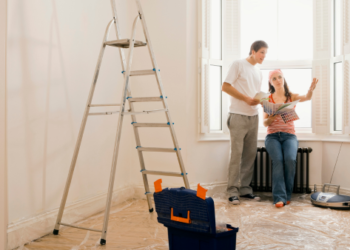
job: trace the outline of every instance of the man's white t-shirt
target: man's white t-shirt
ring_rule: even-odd
[[[251,64],[245,59],[234,61],[230,68],[227,76],[225,82],[229,83],[241,93],[252,98],[260,91],[262,80],[262,74],[258,67]],[[230,103],[229,112],[232,113],[250,116],[258,115],[258,111],[259,105],[253,106],[249,105],[245,102],[230,96]]]

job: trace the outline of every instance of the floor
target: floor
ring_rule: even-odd
[[[234,206],[229,204],[224,197],[214,196],[217,220],[225,221],[235,227],[239,227],[236,249],[310,249],[314,250],[331,249],[350,249],[350,211],[334,210],[315,207],[310,204],[310,195],[297,195],[293,196],[291,204],[280,209],[273,207],[271,193],[260,194],[262,202],[244,201],[239,205]],[[113,207],[109,224],[109,232],[107,238],[107,243],[104,247],[99,245],[100,233],[69,228],[62,228],[59,236],[48,235],[20,248],[22,250],[36,249],[41,250],[60,249],[64,250],[93,249],[140,249],[159,250],[168,249],[167,230],[163,225],[158,223],[156,213],[149,214],[146,200],[131,200],[117,206]],[[90,227],[98,229],[102,227],[102,212],[78,224],[83,227]]]

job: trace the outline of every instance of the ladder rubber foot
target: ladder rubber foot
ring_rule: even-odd
[[[155,210],[152,208],[148,210],[150,211],[149,212],[151,213]]]
[[[101,239],[100,242],[101,245],[105,245],[106,244],[106,240],[105,239]]]
[[[59,234],[59,230],[54,229],[53,232],[54,235],[58,235]]]

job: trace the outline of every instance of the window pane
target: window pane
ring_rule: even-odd
[[[334,50],[335,56],[341,55],[341,10],[341,0],[334,0],[334,36],[335,52]]]
[[[334,68],[334,130],[337,131],[341,131],[342,129],[342,91],[343,87],[342,80],[342,64],[341,62],[339,63],[335,63]]]
[[[282,71],[288,85],[290,92],[295,93],[302,95],[306,94],[309,88],[312,81],[312,69],[283,69]],[[296,107],[296,112],[300,119],[294,122],[295,127],[304,128],[311,128],[311,101],[306,101],[308,102],[298,103]],[[270,70],[262,70],[263,77],[263,81],[262,85],[261,90],[269,94],[268,87],[268,74]],[[260,111],[259,126],[263,128],[263,111],[261,108]]]
[[[279,0],[278,3],[279,8],[278,13],[278,60],[311,60],[313,56],[313,0]]]
[[[313,55],[313,1],[311,0],[258,0],[245,0],[241,2],[241,57],[248,56],[251,44],[257,40],[264,40],[270,46],[265,60],[311,60]],[[259,21],[251,21],[255,17],[259,17]]]
[[[269,49],[266,58],[272,60],[277,60],[277,52],[278,54],[277,45],[277,0],[245,0],[240,2],[241,4],[241,57],[243,58],[249,56],[250,47],[253,42],[257,40],[264,40],[269,45]]]
[[[210,58],[213,59],[218,59],[220,60],[222,56],[221,49],[221,44],[222,44],[221,40],[222,36],[221,32],[222,28],[221,27],[222,23],[221,6],[221,0],[214,0],[216,1],[211,1],[210,16]]]
[[[221,66],[215,66],[211,65],[210,68],[210,84],[209,88],[210,108],[210,129],[211,131],[215,131],[222,130],[222,119],[221,98],[222,93],[221,88]]]

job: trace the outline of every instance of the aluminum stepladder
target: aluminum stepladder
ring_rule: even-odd
[[[123,119],[125,115],[131,115],[132,124],[135,136],[136,144],[141,167],[141,171],[145,188],[149,208],[149,212],[153,212],[153,206],[151,198],[151,194],[147,178],[147,174],[154,175],[160,175],[182,177],[186,188],[190,188],[179,146],[175,133],[174,127],[169,113],[167,101],[165,97],[158,67],[155,58],[141,5],[140,0],[135,0],[137,5],[138,14],[133,23],[132,32],[130,39],[121,39],[116,7],[115,0],[110,0],[113,14],[113,18],[107,26],[95,71],[91,88],[89,94],[75,148],[57,218],[53,232],[54,236],[58,234],[60,225],[99,232],[102,232],[101,237],[100,244],[105,246],[108,226],[108,222],[112,200],[113,189],[116,171],[117,162],[121,136]],[[102,230],[81,227],[61,222],[78,155],[83,136],[86,123],[89,115],[110,115],[114,113],[119,113],[118,123],[110,176],[103,226]],[[122,99],[120,104],[92,104],[92,100],[97,81],[104,52],[106,46],[113,46],[119,48],[120,56],[124,78],[124,83],[122,95]],[[161,148],[141,147],[138,127],[168,127],[172,137],[174,148]],[[170,172],[146,170],[143,156],[143,152],[172,152],[176,154],[180,167],[181,172]],[[132,97],[129,82],[131,76],[141,76],[143,75],[155,75],[160,93],[160,97]],[[149,53],[151,58],[153,69],[149,70],[145,70],[131,71],[131,69],[134,47],[148,46]],[[168,123],[137,123],[135,115],[154,113],[156,112],[164,112]],[[164,109],[150,110],[139,112],[134,110],[133,102],[161,102]],[[120,110],[112,112],[100,112],[90,113],[90,107],[102,107],[106,106],[120,106]],[[135,41],[136,25],[140,19],[146,41],[147,42]],[[108,41],[109,31],[114,24],[117,40]],[[124,52],[126,48],[130,49],[128,59],[126,60]],[[124,111],[127,100],[130,108],[128,112]]]

